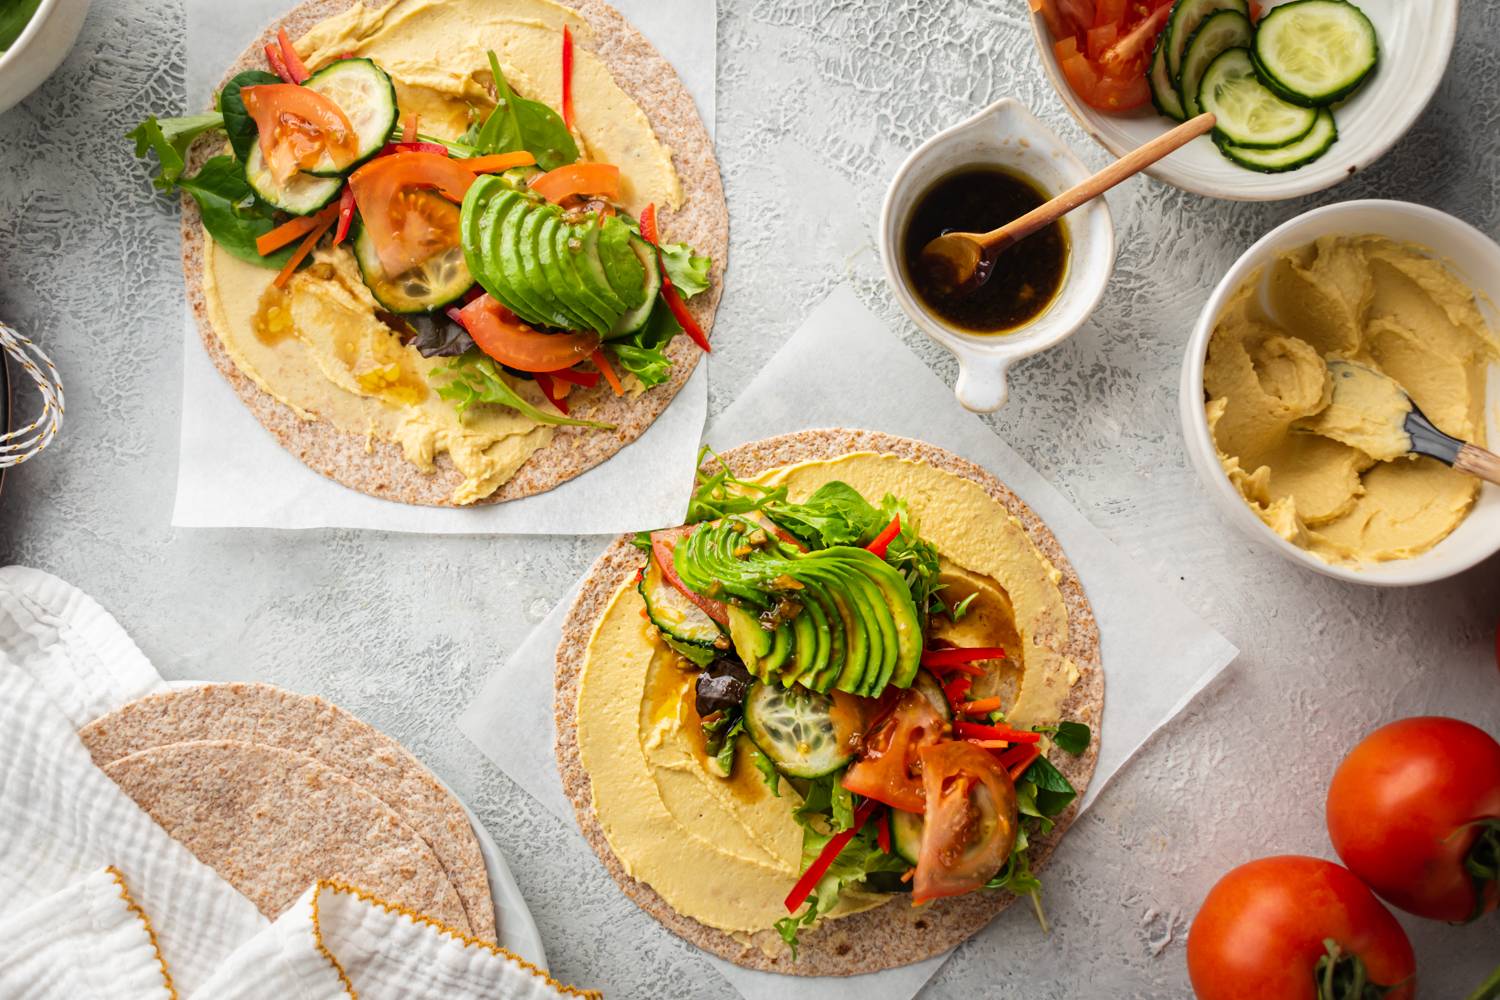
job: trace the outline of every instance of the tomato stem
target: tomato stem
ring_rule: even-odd
[[[1466,855],[1464,865],[1474,883],[1475,895],[1475,906],[1466,922],[1473,922],[1486,913],[1489,901],[1500,886],[1500,818],[1485,818],[1459,828],[1481,827],[1482,831]]]
[[[1385,986],[1370,981],[1363,961],[1359,955],[1345,953],[1335,938],[1324,939],[1326,954],[1319,958],[1315,968],[1316,994],[1317,1000],[1379,1000],[1391,992],[1396,986]]]

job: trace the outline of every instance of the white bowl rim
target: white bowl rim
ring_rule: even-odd
[[[11,61],[19,55],[42,29],[42,25],[53,9],[64,0],[41,0],[40,4],[14,43],[4,53],[0,53],[0,72],[4,71]]]
[[[1265,263],[1256,259],[1286,231],[1308,225],[1311,221],[1369,210],[1422,217],[1494,246],[1500,257],[1500,244],[1466,221],[1430,206],[1393,199],[1355,199],[1327,205],[1299,214],[1270,230],[1242,253],[1221,278],[1202,309],[1188,339],[1180,387],[1179,411],[1186,445],[1200,481],[1222,501],[1220,505],[1240,529],[1285,557],[1321,574],[1344,581],[1379,587],[1400,587],[1420,585],[1446,579],[1471,569],[1500,551],[1500,535],[1491,546],[1474,546],[1467,555],[1452,556],[1441,562],[1424,559],[1433,549],[1404,560],[1395,560],[1379,564],[1386,568],[1381,575],[1370,575],[1365,569],[1329,563],[1278,535],[1255,514],[1222,471],[1202,403],[1204,370],[1210,334],[1223,305],[1255,267]]]
[[[1393,119],[1399,125],[1384,133],[1387,137],[1374,144],[1366,154],[1350,164],[1352,170],[1321,179],[1316,173],[1292,171],[1275,176],[1283,183],[1252,191],[1236,191],[1211,184],[1182,179],[1176,176],[1168,159],[1146,168],[1142,172],[1161,182],[1194,194],[1231,201],[1280,201],[1308,195],[1336,186],[1354,173],[1366,170],[1401,140],[1426,110],[1435,95],[1445,75],[1457,33],[1459,0],[1441,0],[1446,14],[1442,26],[1438,50],[1445,54],[1430,81],[1424,81],[1427,91],[1424,99]],[[1034,47],[1048,81],[1080,128],[1093,140],[1116,157],[1126,155],[1132,148],[1107,140],[1088,120],[1092,110],[1087,110],[1062,77],[1046,33],[1047,29],[1039,11],[1029,10]],[[1163,118],[1163,131],[1170,127],[1171,122]]]

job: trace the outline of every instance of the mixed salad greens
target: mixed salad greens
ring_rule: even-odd
[[[716,458],[717,472],[704,472],[705,448],[686,526],[639,534],[634,541],[650,557],[636,579],[648,618],[687,670],[695,671],[694,702],[710,770],[727,779],[736,765],[736,742],[749,740],[749,758],[775,796],[788,784],[802,799],[794,814],[803,828],[802,874],[785,898],[788,915],[775,925],[795,955],[799,932],[833,909],[845,891],[908,894],[913,904],[976,891],[1003,891],[1031,897],[1041,918],[1039,882],[1030,869],[1029,847],[1076,798],[1076,791],[1046,753],[1082,754],[1092,739],[1088,726],[1071,721],[1019,730],[1008,724],[1000,696],[974,697],[970,691],[1006,653],[998,647],[957,648],[932,638],[936,622],[962,620],[974,596],[947,602],[937,550],[922,537],[903,500],[889,494],[875,505],[843,481],[828,482],[800,503],[790,500],[785,486],[771,487],[740,479]]]
[[[583,161],[571,126],[572,37],[565,27],[561,37],[563,113],[512,92],[493,52],[488,55],[496,102],[492,110],[471,109],[471,128],[454,140],[425,134],[416,115],[402,115],[390,77],[372,60],[348,55],[313,69],[304,65],[284,30],[265,50],[270,70],[248,70],[233,77],[216,97],[216,111],[180,118],[149,118],[130,133],[139,157],[153,151],[160,166],[153,184],[163,192],[182,190],[195,200],[209,236],[239,260],[278,271],[273,287],[282,288],[323,239],[349,247],[382,322],[425,357],[452,359],[433,368],[437,391],[463,413],[475,405],[504,405],[544,423],[598,425],[567,417],[571,386],[593,387],[602,377],[618,395],[627,390],[618,368],[648,389],[671,377],[667,345],[684,331],[706,352],[710,343],[684,302],[709,288],[710,261],[685,245],[660,240],[654,204],[633,218],[620,203],[621,173],[614,164]],[[205,133],[222,134],[228,148],[187,174],[189,147]],[[534,380],[553,408],[537,407],[516,392],[514,380]]]
[[[1263,4],[1243,0],[1030,0],[1032,8],[1042,14],[1054,39],[1054,53],[1070,86],[1088,105],[1110,112],[1126,112],[1150,103],[1165,116],[1180,122],[1209,110],[1217,116],[1213,139],[1224,156],[1247,169],[1270,173],[1292,170],[1319,159],[1339,138],[1332,107],[1351,96],[1376,69],[1380,51],[1375,29],[1361,9],[1347,0],[1293,0],[1262,11]]]

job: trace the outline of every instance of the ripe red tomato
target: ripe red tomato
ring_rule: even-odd
[[[1411,945],[1397,921],[1356,877],[1340,865],[1307,856],[1279,856],[1252,861],[1229,872],[1210,891],[1191,926],[1187,943],[1187,965],[1192,985],[1198,1000],[1315,1000],[1318,960],[1328,954],[1324,940],[1334,940],[1344,956],[1361,961],[1371,982],[1395,987],[1386,1000],[1412,1000],[1415,962]]]
[[[1393,905],[1423,917],[1459,922],[1495,908],[1500,888],[1494,880],[1484,883],[1484,910],[1479,910],[1479,887],[1464,865],[1470,851],[1500,851],[1500,743],[1479,728],[1458,720],[1440,717],[1414,717],[1395,722],[1376,730],[1355,746],[1336,771],[1327,794],[1327,823],[1334,848],[1350,870]],[[1496,820],[1496,825],[1469,825],[1482,818]]]
[[[914,688],[902,691],[893,712],[866,734],[861,758],[849,767],[842,781],[844,787],[855,793],[904,811],[920,813],[926,807],[920,756],[922,749],[941,741],[945,722],[929,701]]]
[[[961,895],[981,889],[1005,864],[1016,842],[1019,817],[1014,786],[1005,770],[991,753],[965,742],[945,741],[921,750],[925,803],[924,824],[912,895],[913,904],[943,897]]]

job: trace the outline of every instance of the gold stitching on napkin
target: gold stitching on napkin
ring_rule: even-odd
[[[499,957],[507,958],[563,994],[588,1000],[602,1000],[603,992],[595,990],[581,990],[553,979],[548,973],[503,947],[478,939],[449,927],[423,914],[413,911],[402,905],[390,903],[356,887],[331,880],[318,880],[313,899],[314,934],[319,949],[338,971],[351,996],[357,1000],[358,996],[337,962],[323,944],[318,920],[317,897],[325,889],[349,895],[393,913],[402,915],[457,940],[467,947],[477,947]]]
[[[325,883],[320,881],[314,891],[312,898],[312,921],[315,944],[318,950],[334,969],[345,990],[346,994],[353,1000],[358,1000],[358,994],[345,971],[335,957],[323,942],[319,920],[319,896]]]
[[[178,994],[164,958],[160,950],[156,934],[149,918],[145,912],[132,897],[127,886],[122,872],[113,865],[108,865],[105,869],[113,878],[119,889],[121,897],[130,912],[140,920],[146,932],[160,968],[164,984],[172,1000],[178,1000]]]

